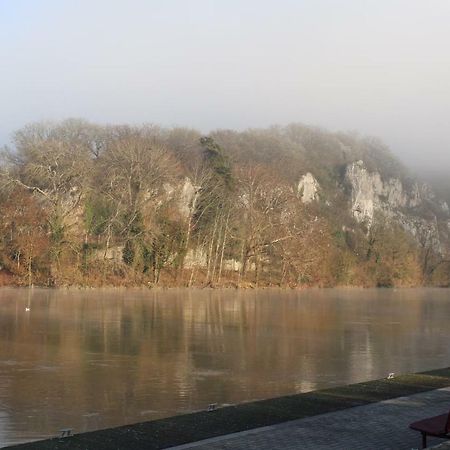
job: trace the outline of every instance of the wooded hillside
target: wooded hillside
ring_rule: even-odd
[[[377,286],[448,285],[450,276],[445,229],[446,213],[429,200],[413,205],[416,216],[443,232],[437,237],[422,239],[420,233],[411,232],[400,222],[378,212],[371,223],[355,219],[357,209],[352,212],[352,199],[355,195],[346,177],[351,164],[362,160],[364,174],[380,173],[380,180],[399,180],[405,190],[412,190],[415,181],[382,143],[376,140],[298,125],[238,132],[224,129],[205,136],[194,130],[181,128],[165,129],[154,126],[101,126],[78,120],[68,120],[63,122],[31,124],[14,135],[14,148],[4,150],[0,177],[0,283],[60,285],[136,285],[325,286],[346,285]],[[399,205],[403,219],[408,217],[410,206]]]

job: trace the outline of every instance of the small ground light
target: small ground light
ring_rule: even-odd
[[[65,428],[60,430],[59,429],[60,434],[60,438],[63,438],[68,437],[73,435],[73,429],[69,428]]]

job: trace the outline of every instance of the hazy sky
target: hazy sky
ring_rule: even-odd
[[[152,122],[167,126],[176,125],[192,126],[205,131],[216,128],[245,128],[297,122],[322,126],[329,129],[352,130],[379,136],[406,162],[416,165],[434,164],[447,170],[450,162],[450,0],[0,0],[0,144],[8,143],[12,131],[31,121],[79,117],[101,122]]]

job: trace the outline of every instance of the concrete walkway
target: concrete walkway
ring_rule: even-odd
[[[450,441],[446,441],[446,442],[440,444],[434,447],[428,449],[439,450],[450,450]]]
[[[404,397],[401,397],[377,403],[351,408],[337,412],[329,413],[275,425],[228,435],[171,448],[175,450],[193,449],[200,450],[216,450],[220,449],[235,450],[272,450],[276,449],[291,450],[297,449],[308,450],[332,449],[347,450],[408,450],[420,448],[420,434],[408,428],[409,423],[427,417],[444,413],[450,410],[450,387]],[[443,442],[443,439],[428,438],[428,446],[436,445]]]

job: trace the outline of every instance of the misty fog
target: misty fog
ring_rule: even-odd
[[[375,1],[345,0],[338,2],[327,0],[292,1],[256,0],[219,2],[212,0],[184,1],[104,0],[71,2],[19,0],[0,3],[0,96],[2,103],[0,122],[0,145],[9,144],[13,132],[29,122],[79,117],[102,123],[155,123],[164,126],[189,126],[206,132],[219,128],[242,129],[297,122],[319,126],[332,130],[354,131],[380,137],[405,164],[431,178],[446,176],[450,162],[450,139],[447,122],[450,111],[450,61],[448,52],[450,5],[449,1],[389,0]]]

